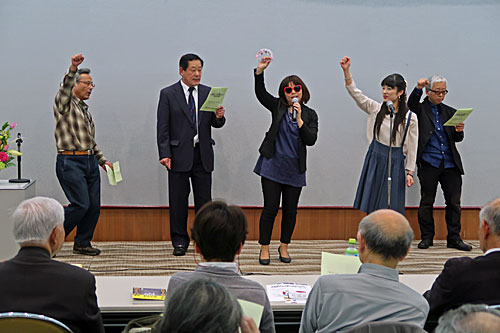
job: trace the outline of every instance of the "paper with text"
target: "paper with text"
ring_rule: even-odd
[[[215,112],[220,105],[221,106],[228,88],[226,87],[212,87],[208,96],[204,103],[200,109],[200,111],[204,111]]]

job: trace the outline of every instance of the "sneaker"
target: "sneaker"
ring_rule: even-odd
[[[91,246],[92,245],[86,246],[80,246],[76,244],[74,244],[73,249],[73,253],[76,254],[80,254],[92,256],[96,256],[100,254],[101,252],[102,251],[98,249]]]

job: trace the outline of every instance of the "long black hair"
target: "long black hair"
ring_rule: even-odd
[[[403,94],[399,98],[398,109],[395,115],[392,136],[393,143],[395,143],[398,129],[402,126],[403,130],[405,125],[405,118],[408,111],[406,99],[406,82],[404,78],[399,74],[395,73],[388,76],[381,81],[381,87],[386,86],[397,89],[397,92],[403,91]],[[390,113],[385,103],[383,103],[380,110],[377,114],[375,122],[375,132],[378,139],[381,125],[386,115]]]

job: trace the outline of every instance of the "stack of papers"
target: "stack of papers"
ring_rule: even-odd
[[[164,301],[166,296],[166,289],[154,288],[133,288],[132,297],[133,299],[142,300],[155,300]]]
[[[305,304],[308,296],[312,288],[306,283],[302,284],[298,283],[289,283],[284,282],[265,286],[267,287],[267,294],[270,302],[281,302],[301,304]]]

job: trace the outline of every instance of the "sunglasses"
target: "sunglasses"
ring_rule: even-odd
[[[286,94],[290,94],[292,93],[292,89],[296,92],[300,92],[302,88],[301,85],[296,85],[293,87],[286,87],[285,86],[284,91]]]

